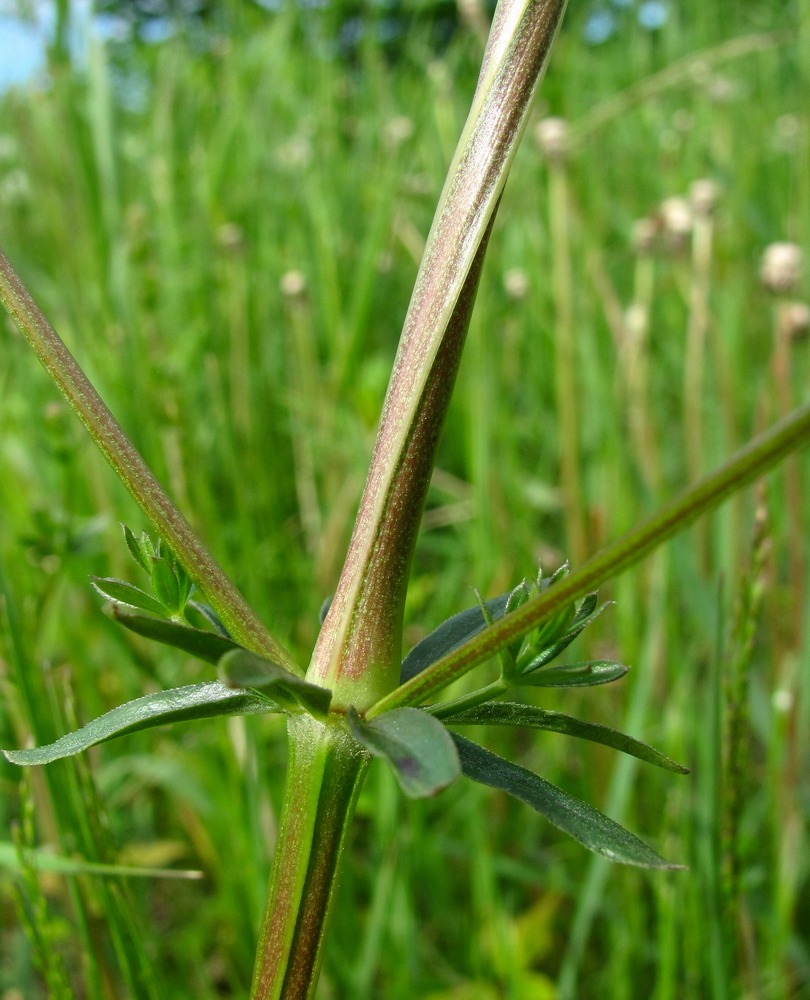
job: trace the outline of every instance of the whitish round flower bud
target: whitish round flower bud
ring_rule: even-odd
[[[694,115],[688,110],[682,108],[677,110],[672,114],[671,123],[676,132],[683,134],[689,133],[692,129],[694,124]]]
[[[244,242],[244,234],[242,228],[235,223],[228,222],[221,225],[218,229],[216,235],[218,244],[224,249],[228,251],[235,251],[240,249]]]
[[[648,319],[648,313],[644,306],[638,303],[634,303],[626,310],[625,317],[625,325],[629,334],[633,341],[637,341],[640,336],[644,333],[647,327]]]
[[[414,125],[412,120],[405,116],[395,116],[387,121],[383,127],[383,136],[386,143],[389,147],[396,148],[406,141],[411,138],[414,132]]]
[[[659,211],[665,231],[670,235],[679,238],[688,236],[691,231],[693,223],[692,209],[688,200],[683,197],[676,196],[665,199],[661,204]]]
[[[659,234],[659,225],[657,220],[649,217],[638,219],[633,225],[631,239],[633,250],[637,255],[648,255],[654,252],[656,248]]]
[[[716,207],[720,192],[717,184],[712,179],[698,179],[691,185],[689,194],[692,210],[696,216],[707,217],[713,214]]]
[[[474,33],[484,40],[486,40],[490,26],[486,8],[482,0],[458,0],[457,6],[461,20],[474,31]]]
[[[568,149],[568,125],[564,119],[557,117],[549,117],[540,121],[536,128],[535,137],[543,154],[552,162],[559,162],[565,159]]]
[[[765,250],[762,259],[760,269],[760,278],[764,286],[770,291],[776,294],[785,294],[794,290],[800,281],[803,268],[803,256],[801,248],[794,243],[778,242],[769,245]]]
[[[726,104],[739,99],[743,96],[743,89],[739,82],[729,77],[717,74],[711,77],[707,83],[706,89],[709,100],[718,104]]]
[[[284,273],[280,280],[280,288],[282,295],[288,298],[300,298],[305,294],[307,286],[306,276],[301,271],[295,270],[291,270]]]
[[[525,298],[528,293],[530,285],[528,276],[525,270],[521,268],[511,268],[505,272],[503,280],[504,288],[508,297],[515,300],[521,300]]]
[[[18,167],[7,172],[0,182],[0,204],[11,206],[21,204],[31,199],[31,186],[27,173]]]
[[[810,333],[810,305],[804,302],[796,301],[785,304],[780,318],[782,330],[787,337],[794,341],[801,341],[806,339]]]

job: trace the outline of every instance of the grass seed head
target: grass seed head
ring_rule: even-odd
[[[535,137],[542,153],[551,163],[559,163],[564,161],[567,157],[569,145],[568,126],[566,121],[559,117],[549,117],[540,121],[536,128]]]
[[[775,294],[782,295],[795,291],[801,279],[803,270],[803,256],[801,248],[797,244],[786,242],[775,242],[766,247],[762,259],[760,269],[760,278],[764,287]]]
[[[300,270],[291,270],[284,273],[281,278],[279,284],[280,290],[283,296],[290,299],[299,299],[305,295],[307,288],[307,283],[306,276]]]
[[[720,194],[719,186],[712,179],[698,179],[692,183],[689,193],[689,198],[694,215],[705,218],[710,217],[715,211]]]

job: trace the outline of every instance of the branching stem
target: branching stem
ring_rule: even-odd
[[[269,632],[162,487],[64,343],[43,314],[5,256],[0,251],[0,298],[44,366],[132,496],[180,561],[194,583],[203,593],[234,639],[243,646],[297,673],[302,672],[290,655]]]
[[[445,656],[372,707],[367,714],[368,719],[393,708],[419,704],[490,657],[563,607],[580,598],[637,563],[664,542],[685,529],[699,516],[711,510],[731,495],[769,470],[787,455],[810,441],[810,403],[807,403],[751,441],[721,466],[655,512],[566,577]]]

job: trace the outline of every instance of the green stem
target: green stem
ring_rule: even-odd
[[[130,493],[179,560],[195,584],[204,594],[234,639],[243,646],[299,674],[302,672],[290,655],[272,636],[164,490],[63,342],[41,311],[5,256],[0,251],[0,299],[52,378]]]
[[[306,715],[291,717],[289,724],[290,756],[281,824],[255,966],[251,1000],[310,1000],[314,995],[322,957],[322,948],[334,899],[344,845],[370,756],[338,725],[322,725]]]
[[[549,164],[549,221],[553,251],[551,280],[555,313],[555,334],[554,373],[559,432],[559,456],[566,538],[572,563],[577,564],[585,559],[587,550],[586,512],[580,475],[579,446],[580,437],[579,418],[581,407],[577,375],[578,369],[574,317],[574,281],[572,272],[570,231],[572,221],[569,205],[567,166],[563,156],[553,156]]]
[[[459,713],[479,706],[507,692],[508,686],[501,678],[482,688],[453,700],[430,707],[431,714],[440,719],[444,719]]]
[[[469,671],[568,604],[590,592],[638,562],[668,539],[682,531],[699,516],[711,510],[732,494],[765,473],[787,455],[807,443],[810,438],[810,403],[807,403],[736,452],[726,463],[656,511],[572,573],[442,658],[373,706],[366,714],[368,719],[393,708],[417,704]]]

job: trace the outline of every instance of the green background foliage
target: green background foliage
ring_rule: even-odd
[[[152,467],[274,632],[305,663],[342,561],[418,256],[476,79],[481,43],[465,29],[443,50],[423,24],[384,49],[370,37],[341,59],[328,46],[338,15],[314,9],[270,17],[235,3],[207,33],[181,32],[159,45],[91,46],[83,69],[53,62],[53,82],[0,97],[0,221],[2,245]],[[660,33],[645,33],[632,18],[605,46],[585,47],[579,32],[589,11],[573,4],[535,111],[567,118],[574,144],[556,185],[530,125],[498,217],[414,565],[406,617],[407,648],[473,598],[505,592],[542,560],[549,569],[610,539],[807,394],[808,343],[776,336],[781,300],[760,286],[758,264],[767,243],[791,239],[810,251],[810,8],[807,3],[723,5],[689,1],[674,7]],[[758,497],[768,521],[756,528],[752,490],[602,593],[617,602],[572,646],[572,659],[613,658],[633,666],[626,679],[603,688],[536,691],[532,703],[626,731],[692,768],[681,778],[556,733],[471,732],[490,747],[600,807],[689,871],[648,873],[608,865],[511,800],[465,781],[426,801],[405,800],[385,767],[374,765],[362,794],[318,997],[443,1000],[471,998],[797,996],[810,988],[807,779],[810,768],[806,564],[808,461],[801,457],[771,477]],[[94,863],[201,871],[201,880],[37,872],[37,853],[0,854],[0,996],[207,998],[247,993],[285,763],[282,722],[251,716],[139,733],[28,775],[0,763],[0,839]],[[210,666],[119,629],[101,613],[89,576],[134,578],[117,522],[146,527],[11,325],[0,323],[0,742],[6,747],[47,742],[129,698],[214,678]],[[633,224],[704,177],[719,185],[709,272],[700,269],[689,243],[636,254]],[[700,276],[708,280],[708,325],[699,367],[684,364]],[[566,384],[555,377],[555,358],[565,347],[559,261],[568,261],[574,353]],[[578,471],[582,505],[566,515],[560,484],[564,460]],[[636,347],[628,329],[646,315],[648,335]],[[562,210],[568,248],[550,226]],[[807,276],[790,298],[808,297]]]

